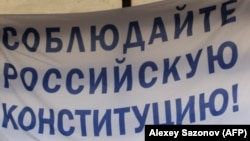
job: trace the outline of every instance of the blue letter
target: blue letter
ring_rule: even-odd
[[[189,111],[189,118],[191,123],[194,122],[195,122],[195,107],[194,109],[195,101],[194,102],[195,98],[194,96],[190,96],[187,104],[184,109],[184,111],[182,111],[182,103],[181,98],[177,99],[176,100],[176,108],[177,112],[176,110],[177,119],[176,123],[178,124],[182,124],[182,122],[184,118],[188,111]]]
[[[236,44],[230,41],[227,41],[220,45],[220,46],[218,50],[217,56],[215,55],[213,55],[213,50],[212,46],[210,46],[207,48],[208,54],[209,73],[213,73],[215,72],[214,67],[214,61],[217,60],[219,65],[222,69],[229,69],[233,67],[236,63],[238,57],[238,53]],[[227,54],[228,55],[223,55],[224,50],[228,47],[231,51],[232,52],[231,56],[232,56],[230,61],[227,64],[224,60],[224,56],[230,56]]]
[[[215,10],[216,8],[216,6],[212,6],[204,8],[203,8],[198,11],[202,14],[204,13],[205,14],[204,17],[204,28],[205,32],[209,32],[210,30],[210,19],[209,19],[211,11]]]
[[[49,109],[49,118],[45,119],[47,118],[44,118],[44,109],[41,109],[40,107],[38,115],[39,119],[39,131],[37,131],[41,134],[45,133],[44,132],[44,125],[46,124],[50,125],[48,126],[49,128],[49,132],[51,135],[55,134],[54,123],[55,118],[54,113],[55,112],[51,109]]]
[[[43,81],[43,87],[46,91],[50,93],[54,93],[58,91],[60,89],[60,85],[55,85],[55,87],[54,88],[50,88],[49,85],[49,79],[52,73],[53,74],[54,73],[55,74],[57,79],[60,78],[61,78],[61,76],[60,72],[56,69],[51,69],[47,71],[44,76]]]
[[[57,28],[55,27],[53,28],[47,28],[46,31],[46,38],[47,36],[46,41],[46,52],[50,53],[51,52],[58,52],[62,49],[63,43],[61,39],[60,38],[52,37],[52,33],[55,32],[60,32],[60,28],[58,26]],[[57,46],[53,48],[52,45],[52,43],[57,44]]]
[[[125,90],[130,91],[132,88],[132,81],[133,83],[132,76],[132,70],[131,65],[127,65],[126,68],[125,72],[123,74],[121,79],[119,79],[120,77],[119,68],[117,65],[114,69],[114,80],[115,86],[114,90],[115,88],[114,92],[116,93],[119,92],[120,88],[121,88],[125,81],[126,79],[127,81],[127,89]]]
[[[102,93],[107,93],[107,70],[106,68],[102,68],[100,73],[96,81],[95,82],[95,77],[94,68],[90,68],[89,70],[90,74],[90,92],[88,93],[93,94],[94,94],[94,93],[101,81],[102,81]]]
[[[36,124],[36,119],[34,111],[29,107],[25,107],[20,113],[18,117],[18,122],[21,128],[25,131],[26,131],[30,130],[34,128]],[[30,120],[26,119],[25,118],[26,113],[29,113],[30,115]],[[28,125],[26,125],[23,123],[27,121],[30,121],[30,124]]]
[[[93,122],[94,128],[94,134],[95,136],[99,136],[101,130],[104,124],[106,123],[106,132],[107,136],[111,136],[112,134],[111,118],[111,109],[107,109],[106,112],[103,117],[100,121],[99,123],[99,110],[94,110],[93,116],[94,116]]]
[[[73,42],[74,44],[75,36],[77,38],[79,50],[80,52],[84,52],[85,50],[82,38],[81,32],[79,27],[72,27],[71,31],[69,44],[68,47],[67,52],[71,52],[73,47]]]
[[[99,37],[97,34],[96,36],[96,27],[94,26],[91,27],[91,51],[96,51],[96,40],[99,40],[100,42],[101,47],[105,50],[109,51],[114,49],[117,45],[119,40],[119,34],[117,29],[114,25],[110,24],[106,25],[101,29]],[[113,40],[110,45],[105,42],[105,34],[109,29],[112,32],[113,36]],[[110,36],[108,36],[109,38],[107,39],[110,39]]]
[[[9,108],[8,112],[6,108],[6,103],[4,103],[2,104],[3,110],[3,118],[4,118],[2,123],[2,127],[7,128],[8,127],[8,123],[10,120],[12,124],[14,128],[14,129],[18,129],[18,127],[16,123],[14,118],[13,117],[12,112],[18,107],[16,105],[12,105],[11,108]]]
[[[236,17],[235,16],[228,18],[228,15],[232,15],[230,14],[234,13],[235,9],[229,9],[228,11],[227,6],[229,4],[231,4],[237,2],[237,0],[229,0],[229,1],[222,4],[221,10],[222,22],[222,26],[226,24],[231,23],[236,21]]]
[[[174,38],[177,39],[178,39],[181,33],[187,24],[187,35],[190,36],[192,35],[193,19],[193,12],[191,11],[189,11],[185,20],[183,24],[181,26],[180,20],[180,16],[179,14],[175,14],[174,16],[175,20],[175,34]]]
[[[4,88],[9,88],[9,81],[7,80],[12,79],[16,79],[17,77],[17,72],[14,66],[14,65],[7,63],[5,63],[4,68],[4,81],[5,79],[4,84]],[[12,71],[14,73],[10,74],[9,73],[9,69],[12,69]]]
[[[75,110],[75,114],[80,116],[80,120],[81,130],[81,135],[83,136],[87,136],[86,123],[86,115],[90,115],[91,114],[91,110]]]
[[[130,22],[128,31],[127,38],[126,42],[123,47],[123,53],[125,54],[127,53],[127,49],[129,48],[136,47],[140,46],[141,47],[141,51],[144,51],[145,46],[145,42],[143,40],[142,35],[138,21],[133,21],[135,22]],[[131,44],[133,29],[135,32],[134,31],[135,35],[136,39],[134,39],[138,42],[132,42]]]
[[[75,129],[75,128],[71,126],[67,131],[64,129],[63,124],[64,123],[63,120],[64,115],[68,115],[67,116],[69,120],[73,120],[74,119],[72,114],[69,110],[65,109],[61,110],[58,114],[58,128],[59,132],[66,136],[69,136],[73,134]]]
[[[156,71],[158,70],[157,66],[154,62],[150,61],[143,63],[141,67],[140,66],[139,75],[139,81],[141,86],[145,88],[148,88],[152,86],[156,83],[157,78],[155,77],[152,78],[150,82],[147,83],[145,79],[146,76],[150,76],[151,75],[146,75],[146,68],[149,67],[153,70],[151,71]]]
[[[143,113],[141,114],[137,106],[133,106],[132,109],[136,117],[138,122],[139,122],[139,127],[135,128],[135,133],[139,133],[140,132],[144,129],[144,125],[145,125],[149,109],[150,105],[151,104],[146,104],[144,108]]]
[[[152,122],[156,125],[160,124],[159,117],[159,112],[158,103],[152,103],[153,119],[154,122]]]
[[[149,44],[152,44],[153,43],[155,38],[161,38],[163,42],[164,41],[165,41],[169,40],[167,38],[166,30],[163,22],[161,17],[157,17],[156,19],[155,17],[153,28],[149,42]],[[159,28],[160,33],[157,33],[157,29]]]
[[[19,42],[14,42],[13,46],[12,44],[11,46],[8,41],[9,41],[8,31],[9,32],[11,32],[12,36],[17,36],[17,34],[16,29],[15,29],[12,27],[7,27],[3,28],[3,43],[6,48],[10,50],[14,50],[18,48],[19,44]]]
[[[174,61],[174,62],[170,67],[169,59],[164,59],[164,69],[163,76],[164,76],[163,80],[163,84],[168,82],[168,78],[171,73],[172,73],[175,81],[180,80],[180,77],[177,70],[176,66],[180,58],[180,56],[177,56]]]
[[[195,58],[196,59],[193,59],[192,54],[187,54],[186,57],[188,61],[189,65],[191,69],[191,72],[190,72],[186,74],[187,78],[189,78],[193,77],[197,69],[198,63],[201,55],[202,49],[200,49],[197,54]]]
[[[126,112],[130,112],[130,108],[128,107],[123,107],[125,108],[114,109],[114,114],[119,114],[119,123],[120,131],[120,135],[125,135],[126,134],[125,121],[125,114]]]
[[[225,89],[221,89],[222,88],[218,89],[215,89],[217,90],[213,91],[210,97],[208,102],[206,104],[205,101],[205,95],[203,94],[200,95],[200,118],[201,120],[205,120],[206,118],[206,108],[209,108],[210,112],[213,116],[217,116],[223,114],[225,111],[228,105],[228,93]],[[222,105],[220,109],[218,110],[216,110],[215,99],[218,95],[221,95],[223,99],[224,100],[220,102]]]
[[[28,91],[32,91],[34,88],[36,84],[38,79],[38,75],[35,69],[31,67],[27,67],[23,69],[22,69],[20,74],[22,82],[24,85],[24,86]],[[25,74],[28,72],[32,73],[31,74],[31,76],[30,79],[31,77],[30,85],[27,85],[25,78]]]
[[[76,94],[80,93],[83,89],[84,87],[83,85],[79,85],[77,89],[73,89],[72,84],[73,80],[72,78],[74,74],[77,74],[79,79],[85,78],[84,77],[84,76],[81,70],[77,69],[72,69],[68,74],[66,80],[66,87],[68,91],[72,94]]]
[[[33,28],[29,28],[25,30],[24,35],[23,33],[22,41],[27,49],[31,52],[35,52],[37,49],[39,45],[40,39],[40,38],[39,34],[37,30]],[[34,35],[34,42],[32,46],[31,47],[28,43],[29,41],[29,38],[28,38],[31,33]]]

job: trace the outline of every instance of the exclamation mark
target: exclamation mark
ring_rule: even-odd
[[[238,102],[237,104],[238,90],[238,86],[236,83],[234,86],[233,84],[232,90],[233,104],[233,112],[237,112],[239,109]]]

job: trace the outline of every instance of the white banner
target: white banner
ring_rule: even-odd
[[[167,0],[161,2],[124,9],[81,14],[29,15],[0,15],[0,21],[1,49],[0,53],[1,65],[0,97],[1,103],[0,114],[0,140],[7,140],[16,141],[21,139],[27,141],[41,140],[52,141],[84,140],[121,141],[137,141],[144,140],[144,125],[149,124],[250,124],[249,95],[250,66],[248,62],[250,58],[250,22],[249,13],[250,1],[244,0],[225,0],[221,1],[213,0],[208,1],[186,0],[187,1]]]

